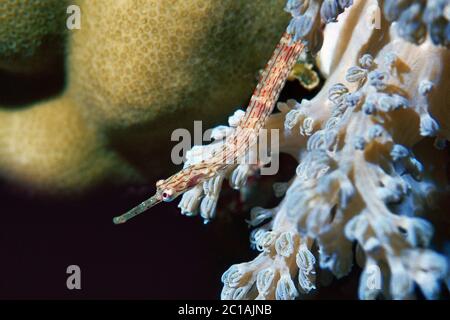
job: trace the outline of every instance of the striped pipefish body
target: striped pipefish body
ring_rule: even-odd
[[[209,159],[188,166],[165,180],[161,180],[156,183],[156,194],[124,214],[114,218],[114,223],[118,224],[123,223],[162,201],[169,202],[190,189],[228,169],[232,163],[236,163],[256,142],[259,132],[263,128],[268,117],[272,112],[288,76],[298,59],[305,46],[299,41],[294,41],[289,33],[284,33],[271,58],[264,69],[244,115],[233,133],[227,137],[221,148]]]

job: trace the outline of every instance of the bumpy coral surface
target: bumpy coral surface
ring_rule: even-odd
[[[18,111],[0,111],[0,117],[4,123],[0,128],[0,148],[2,152],[0,159],[0,171],[3,176],[21,184],[44,188],[51,186],[55,191],[84,189],[92,185],[111,183],[116,179],[123,179],[128,171],[122,160],[113,152],[107,149],[101,132],[87,123],[72,100],[64,96]],[[109,177],[105,175],[106,171],[112,173]]]
[[[450,63],[448,18],[449,1],[379,1],[289,0],[286,7],[293,17],[288,29],[295,40],[302,41],[312,53],[318,53],[319,65],[327,79],[321,91],[311,100],[289,101],[278,105],[280,112],[267,120],[265,127],[280,130],[280,152],[289,153],[300,162],[291,181],[274,186],[276,193],[285,197],[277,207],[272,209],[254,208],[248,223],[254,228],[250,243],[262,253],[252,261],[234,265],[223,274],[222,299],[294,299],[319,287],[316,278],[326,278],[329,273],[340,279],[350,272],[355,261],[363,268],[358,292],[360,299],[408,299],[416,296],[418,286],[425,299],[439,298],[441,284],[449,279],[447,258],[430,249],[434,229],[428,218],[435,211],[436,199],[448,195],[445,148],[449,139]],[[229,165],[227,170],[185,192],[179,204],[183,214],[194,215],[198,213],[207,221],[213,218],[221,186],[226,177],[235,189],[244,189],[247,177],[255,174],[258,168],[244,163]],[[215,144],[194,148],[188,155],[185,167],[204,162],[198,155],[213,154],[214,146],[224,141],[220,133],[226,131],[238,132],[241,122],[247,115],[239,110],[229,120],[230,127],[217,127]],[[157,187],[166,183],[158,182]]]
[[[254,85],[257,72],[268,58],[273,48],[273,42],[269,44],[252,40],[267,37],[275,42],[287,19],[278,18],[269,26],[266,21],[271,20],[273,13],[282,8],[282,1],[271,1],[262,5],[263,1],[166,1],[119,1],[114,6],[108,1],[86,1],[81,4],[84,18],[82,31],[74,33],[71,43],[70,91],[89,114],[97,117],[103,126],[121,128],[152,122],[152,136],[158,131],[154,126],[159,124],[154,119],[161,114],[187,113],[196,112],[197,117],[208,115],[223,115],[231,108],[220,107],[243,103],[241,96],[245,97]]]
[[[28,0],[2,0],[0,3],[0,68],[13,72],[28,73],[35,73],[44,72],[53,67],[54,60],[63,52],[63,42],[65,31],[65,22],[67,2],[63,0],[48,0],[44,1]]]
[[[154,154],[168,154],[170,135],[174,128],[189,127],[193,120],[207,117],[211,124],[237,105],[243,104],[256,81],[258,70],[264,66],[279,35],[289,20],[289,15],[282,12],[284,0],[258,1],[231,0],[223,1],[196,0],[182,1],[74,1],[81,9],[81,30],[65,30],[67,2],[50,0],[12,1],[0,2],[0,69],[12,71],[27,70],[38,73],[54,58],[44,50],[56,51],[47,43],[56,44],[52,37],[65,33],[68,37],[67,54],[67,86],[61,97],[45,102],[38,102],[18,110],[4,106],[0,114],[1,139],[0,158],[2,176],[11,182],[24,184],[28,188],[45,192],[66,192],[83,191],[113,177],[114,181],[142,182],[145,177],[160,176],[161,163],[169,163],[169,158],[160,159]],[[32,68],[35,60],[40,69]],[[64,29],[60,30],[61,17]]]

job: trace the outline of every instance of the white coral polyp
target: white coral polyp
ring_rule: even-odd
[[[394,299],[408,299],[414,297],[416,284],[428,300],[439,297],[440,283],[449,277],[446,259],[427,248],[432,241],[433,227],[425,217],[432,201],[429,194],[440,187],[440,171],[430,172],[422,151],[417,157],[415,147],[426,136],[436,137],[436,145],[442,148],[450,137],[450,114],[448,110],[450,77],[449,52],[448,1],[397,1],[357,0],[353,1],[289,0],[285,9],[294,16],[288,30],[296,40],[302,40],[313,54],[318,52],[324,41],[324,48],[333,48],[332,52],[319,53],[319,66],[323,66],[327,80],[318,94],[312,100],[290,101],[277,105],[280,112],[268,120],[267,127],[280,129],[280,151],[293,155],[299,162],[295,175],[289,184],[277,185],[278,196],[286,195],[279,205],[272,209],[254,208],[248,224],[257,228],[252,233],[252,245],[262,253],[252,261],[231,267],[222,277],[224,285],[221,297],[225,299],[294,299],[317,288],[316,275],[325,269],[338,278],[346,276],[352,269],[354,257],[353,245],[356,241],[357,261],[363,268],[358,293],[361,299],[376,299],[381,296]],[[180,207],[184,213],[193,214],[199,210],[205,220],[213,219],[222,180],[228,178],[234,188],[241,189],[249,176],[254,174],[257,168],[246,165],[236,165],[227,172],[184,194]],[[384,15],[380,18],[397,22],[390,26],[384,21],[380,30],[368,24],[366,16],[374,7],[383,5]],[[229,119],[230,127],[217,129],[215,134],[216,144],[220,144],[224,132],[235,129],[243,115],[241,110]],[[196,162],[193,152],[187,161]],[[321,23],[329,23],[322,33]],[[207,152],[215,147],[204,146]]]

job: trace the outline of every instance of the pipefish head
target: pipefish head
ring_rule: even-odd
[[[159,180],[156,184],[156,194],[125,213],[113,219],[114,224],[121,224],[126,222],[132,218],[146,211],[160,202],[170,202],[185,192],[198,184],[203,180],[197,175],[190,175],[185,171],[181,171],[165,180]]]

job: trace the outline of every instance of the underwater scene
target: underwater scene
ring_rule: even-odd
[[[70,299],[159,300],[449,300],[450,279],[450,0],[0,0],[0,300]],[[188,305],[177,314],[202,314]]]

